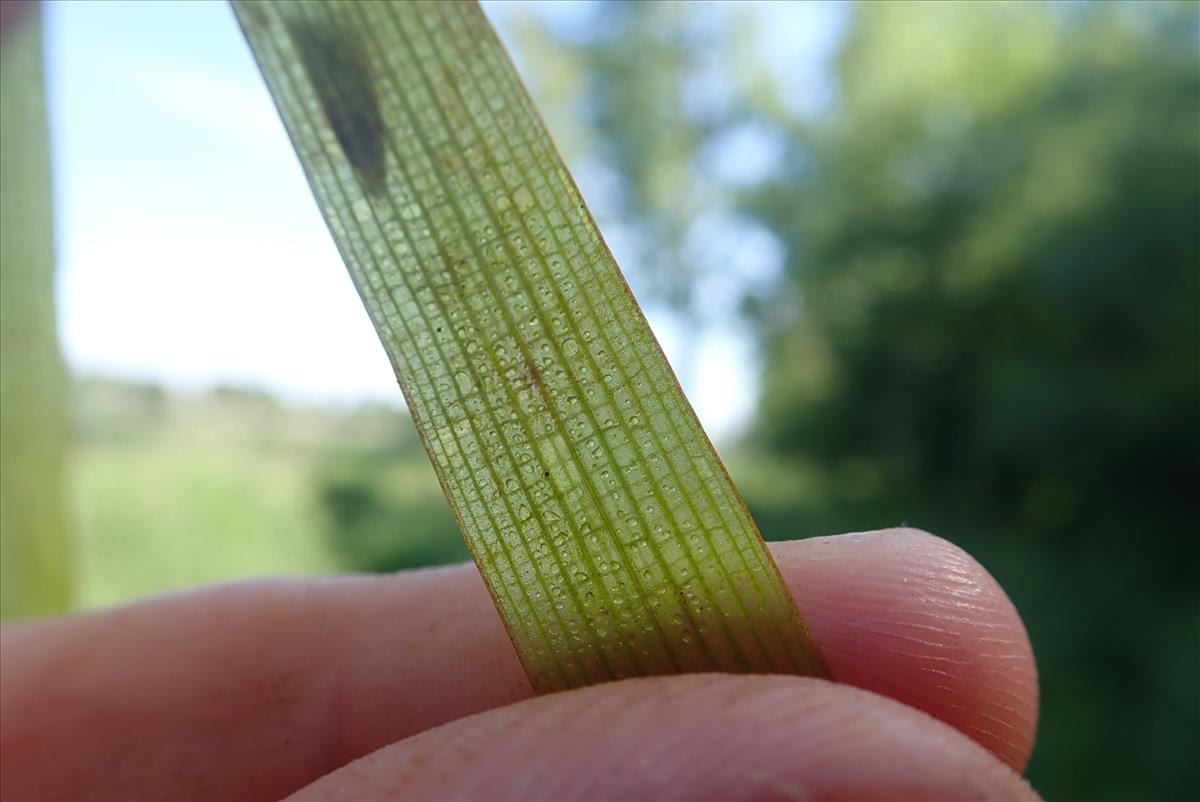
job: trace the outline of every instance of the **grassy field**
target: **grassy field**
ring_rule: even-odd
[[[227,390],[195,398],[169,396],[153,388],[93,380],[76,391],[76,431],[69,494],[73,501],[76,544],[76,607],[92,608],[202,584],[263,575],[320,574],[348,570],[384,570],[459,559],[465,555],[435,480],[406,415],[397,409],[296,409],[247,392]]]
[[[267,574],[306,574],[332,572],[338,568],[323,534],[309,485],[309,460],[298,454],[266,453],[226,443],[181,442],[179,437],[160,437],[141,443],[85,444],[75,456],[73,493],[76,503],[78,547],[77,604],[86,607],[116,603],[151,594],[217,581]]]

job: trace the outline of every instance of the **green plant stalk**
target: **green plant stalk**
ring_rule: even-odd
[[[72,548],[66,511],[65,474],[67,424],[65,371],[58,345],[55,319],[51,179],[43,85],[41,9],[37,3],[15,15],[0,48],[0,618],[19,618],[66,611],[72,599]]]
[[[234,9],[306,171],[318,203],[389,356],[438,478],[535,689],[547,692],[626,676],[697,671],[823,673],[822,664],[768,550],[693,412],[563,164],[501,43],[475,3],[286,2],[282,0],[233,1]]]

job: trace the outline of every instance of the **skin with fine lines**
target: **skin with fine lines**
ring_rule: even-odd
[[[477,571],[472,565],[387,576],[241,583],[182,593],[98,613],[5,627],[0,633],[0,747],[3,799],[270,799],[293,793],[309,799],[514,799],[785,798],[820,799],[1025,799],[1033,793],[1019,777],[1032,747],[1037,711],[1036,671],[1023,627],[1005,594],[976,562],[948,542],[914,530],[890,530],[772,545],[787,586],[806,617],[835,682],[782,676],[697,675],[636,679],[535,697]]]

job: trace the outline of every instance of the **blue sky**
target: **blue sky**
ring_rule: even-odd
[[[47,71],[55,175],[61,336],[68,361],[75,371],[146,379],[187,390],[228,382],[261,387],[300,402],[402,401],[387,360],[329,238],[279,120],[228,8],[218,2],[61,2],[47,3]],[[768,17],[768,58],[798,109],[824,101],[827,63],[844,12],[835,6],[769,3],[755,9]],[[707,428],[717,437],[736,430],[752,409],[754,378],[749,342],[732,329],[701,332],[699,367],[685,387]],[[564,37],[586,17],[584,5],[536,7]],[[650,310],[650,318],[669,355],[696,333],[681,331],[668,314]],[[518,4],[484,4],[502,33]],[[600,227],[617,231],[621,223],[599,214]]]

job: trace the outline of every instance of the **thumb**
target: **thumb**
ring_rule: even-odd
[[[630,680],[535,698],[456,721],[390,745],[329,775],[300,791],[294,799],[722,799],[1037,800],[1037,796],[1018,775],[977,743],[941,722],[892,700],[864,691],[819,680],[777,676],[735,676],[712,674]]]

